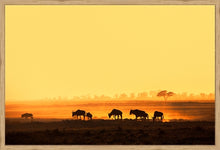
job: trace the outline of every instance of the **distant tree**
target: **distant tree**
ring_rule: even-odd
[[[135,93],[130,93],[130,99],[133,99],[131,100],[135,99]]]
[[[148,98],[148,93],[146,92],[141,92],[143,93],[138,93],[137,98],[138,99],[139,99],[143,100]]]
[[[119,99],[123,99],[124,100],[128,98],[127,94],[123,93],[121,95],[120,93]]]
[[[149,96],[154,99],[156,99],[157,95],[160,90],[153,90],[149,92]]]
[[[115,94],[113,98],[116,99],[118,99],[119,95],[118,97],[118,94]]]
[[[204,99],[205,99],[206,95],[205,93],[200,93],[201,98]]]
[[[157,95],[159,97],[164,97],[165,103],[168,98],[169,97],[173,96],[175,93],[171,92],[167,92],[167,90],[162,90],[164,91],[160,91]]]
[[[168,92],[167,95],[167,97],[171,97],[172,96],[176,94],[172,92]]]
[[[195,99],[194,98],[194,94],[192,93],[190,93],[189,98],[191,100]]]
[[[95,94],[93,99],[95,100],[99,100],[99,96],[96,95]]]
[[[164,97],[165,102],[167,98],[167,91],[165,90],[161,91],[156,95],[159,97]]]
[[[214,93],[209,93],[208,97],[209,97],[210,100],[214,100],[215,98],[215,97]]]

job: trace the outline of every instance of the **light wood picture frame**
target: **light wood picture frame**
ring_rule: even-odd
[[[77,149],[82,150],[94,150],[98,149],[99,150],[103,149],[110,150],[116,149],[117,150],[131,150],[133,149],[138,150],[142,150],[146,149],[151,150],[177,150],[175,149],[184,150],[216,150],[220,149],[220,87],[220,27],[220,0],[101,0],[41,0],[0,0],[0,150],[11,150],[15,149],[20,150],[37,150],[44,149],[48,150],[52,149],[63,150]],[[20,146],[5,145],[5,6],[8,5],[214,5],[215,7],[215,145],[46,145],[18,145]]]

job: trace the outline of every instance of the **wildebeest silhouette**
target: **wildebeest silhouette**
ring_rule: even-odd
[[[73,110],[72,112],[72,116],[73,118],[76,114],[78,120],[78,116],[80,116],[80,120],[81,120],[81,116],[83,116],[85,121],[85,112],[84,110],[79,110],[78,108],[78,110],[74,112]]]
[[[85,115],[89,118],[88,119],[92,120],[92,114],[89,112]]]
[[[136,120],[138,117],[146,119],[147,117],[148,119],[148,114],[144,111],[136,109],[134,110],[130,110],[130,115],[134,114],[136,116]]]
[[[122,112],[120,110],[114,109],[108,114],[108,115],[110,119],[113,114],[113,118],[116,119],[117,119],[117,116],[119,120],[119,116],[120,116],[122,120]]]
[[[154,112],[153,121],[157,118],[161,118],[161,120],[164,118],[163,113],[158,111],[156,111]]]
[[[25,118],[25,119],[29,118],[33,119],[33,114],[29,113],[25,113],[21,115],[21,118]]]

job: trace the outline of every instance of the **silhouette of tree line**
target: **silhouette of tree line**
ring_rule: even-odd
[[[184,92],[182,93],[175,93],[171,91],[163,90],[156,90],[158,91],[142,92],[137,93],[133,93],[125,94],[127,93],[116,94],[113,96],[100,95],[96,95],[92,96],[90,95],[74,96],[70,98],[66,97],[60,97],[62,96],[51,98],[44,98],[47,100],[55,100],[53,101],[60,100],[162,100],[161,97],[166,101],[169,99],[172,100],[214,100],[215,98],[215,97],[214,93],[201,93],[197,94]]]

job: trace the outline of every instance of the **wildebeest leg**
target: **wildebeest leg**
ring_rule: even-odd
[[[77,121],[78,119],[78,114],[77,116]]]
[[[83,116],[84,118],[85,121],[85,115]]]

